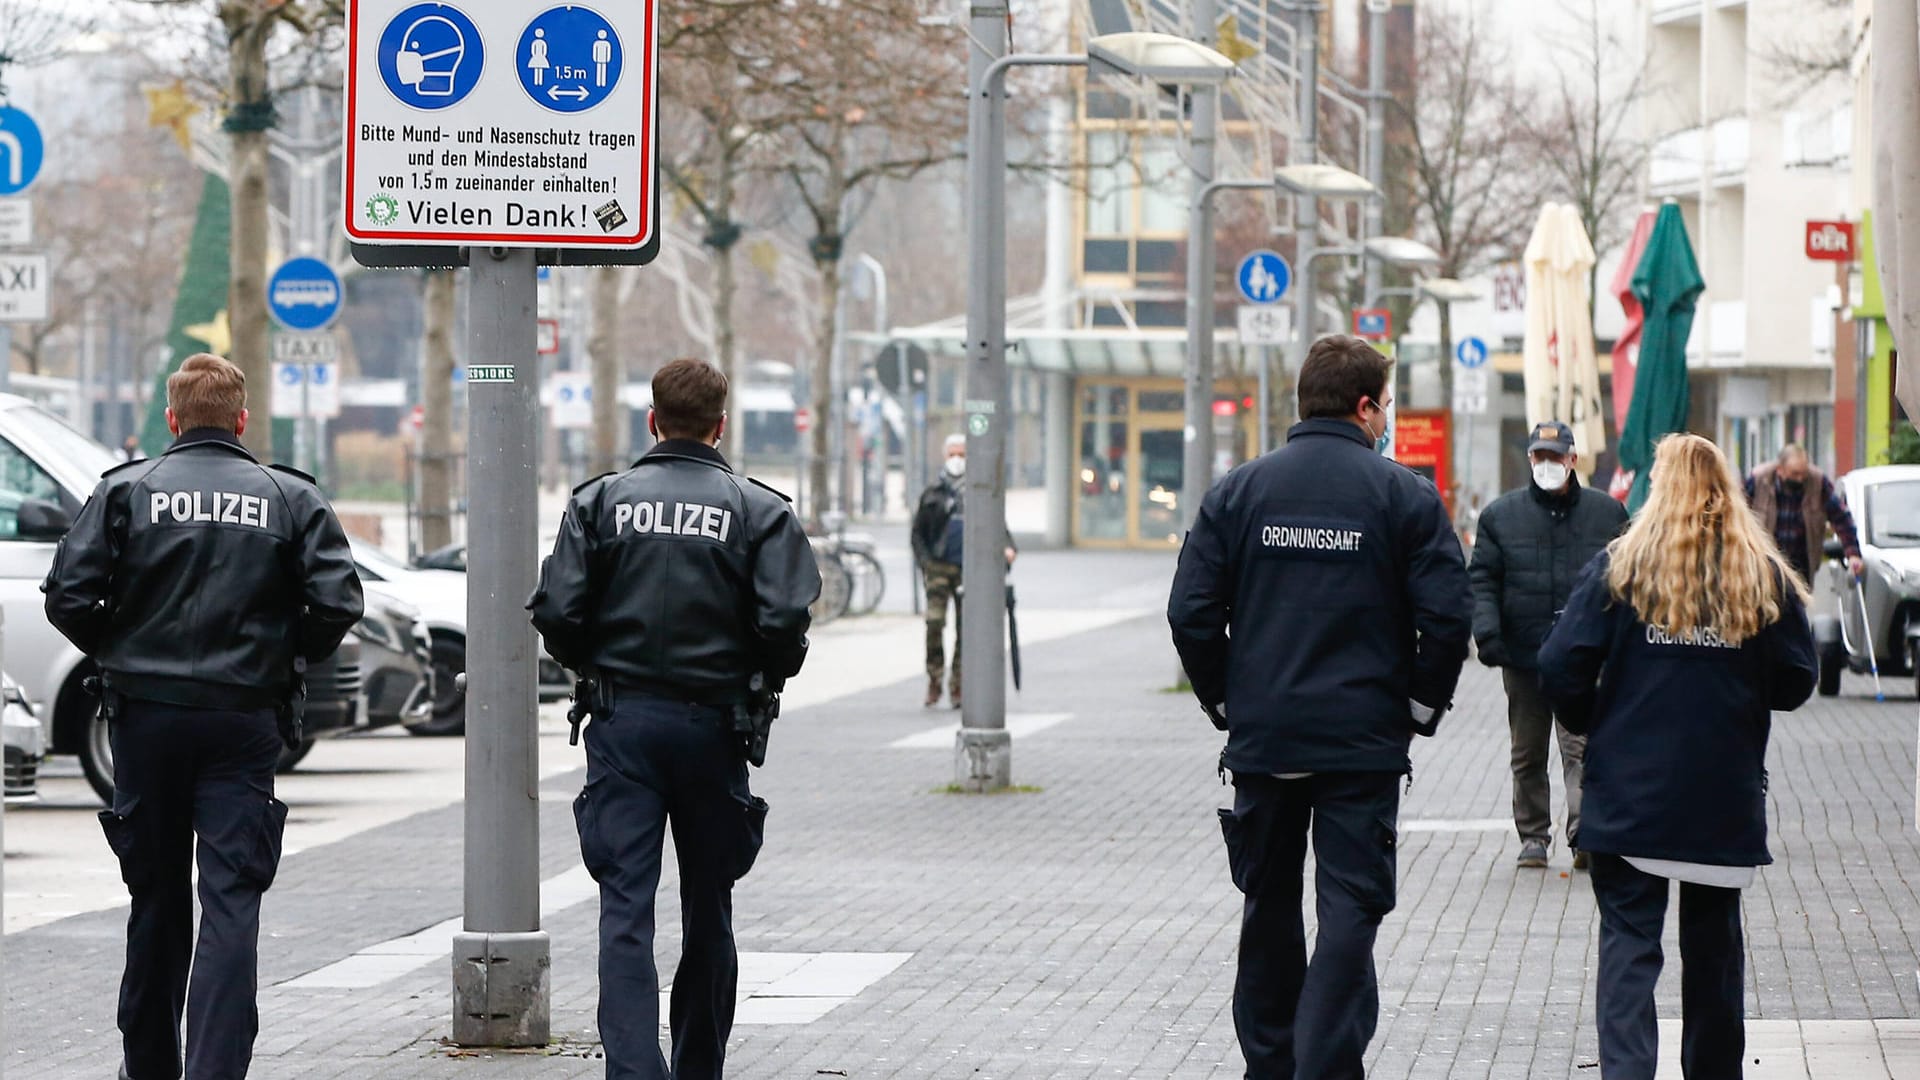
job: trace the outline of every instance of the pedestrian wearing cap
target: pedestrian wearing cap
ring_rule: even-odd
[[[1584,739],[1559,723],[1541,688],[1536,656],[1584,569],[1626,527],[1627,515],[1621,504],[1599,491],[1581,486],[1574,467],[1578,459],[1570,427],[1553,420],[1534,426],[1525,445],[1532,473],[1529,485],[1500,496],[1480,516],[1469,572],[1474,596],[1473,633],[1483,664],[1501,669],[1508,701],[1514,820],[1520,844],[1519,867],[1546,868],[1552,835],[1551,791],[1548,773],[1549,743],[1557,728],[1566,801],[1565,833],[1575,869],[1585,869],[1587,858],[1578,850]]]
[[[1767,752],[1772,714],[1804,704],[1814,688],[1818,664],[1805,608],[1807,588],[1743,504],[1738,479],[1717,447],[1698,435],[1669,435],[1656,448],[1649,499],[1629,530],[1588,567],[1538,656],[1542,685],[1569,728],[1589,737],[1587,807],[1581,836],[1592,857],[1591,878],[1600,920],[1595,1001],[1600,1073],[1604,1080],[1654,1080],[1659,1039],[1655,991],[1663,966],[1667,910],[1677,882],[1681,1013],[1680,1074],[1695,1080],[1741,1077],[1745,1046],[1741,892],[1767,862]]]

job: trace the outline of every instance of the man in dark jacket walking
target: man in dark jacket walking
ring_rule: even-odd
[[[942,476],[922,493],[910,530],[910,545],[926,587],[926,669],[929,680],[925,704],[929,709],[939,703],[943,678],[950,671],[950,697],[953,708],[961,707],[961,647],[960,596],[964,525],[964,481],[966,466],[966,436],[954,433],[945,440]],[[954,650],[949,670],[944,652],[944,632],[949,602],[954,612]],[[1017,554],[1010,531],[1006,537],[1004,556],[1010,568]]]
[[[1234,773],[1234,809],[1220,811],[1234,884],[1245,895],[1233,1016],[1250,1078],[1358,1078],[1379,1011],[1372,952],[1379,924],[1395,904],[1395,851],[1400,778],[1410,774],[1409,747],[1413,733],[1432,734],[1450,701],[1467,651],[1469,594],[1461,550],[1434,484],[1373,451],[1387,421],[1390,361],[1356,337],[1335,336],[1314,343],[1297,383],[1301,415],[1284,448],[1232,471],[1206,494],[1184,542],[1168,606],[1173,640],[1203,711],[1229,736],[1221,767]],[[1310,827],[1316,861],[1317,939],[1309,965],[1302,919],[1302,874]]]
[[[1473,632],[1484,664],[1502,669],[1509,710],[1514,821],[1521,845],[1518,866],[1543,869],[1548,863],[1552,826],[1547,746],[1557,727],[1553,711],[1540,686],[1536,655],[1588,563],[1625,529],[1628,518],[1622,505],[1599,490],[1583,488],[1573,469],[1578,460],[1570,427],[1550,420],[1533,428],[1527,447],[1532,476],[1529,486],[1501,495],[1481,515],[1470,571],[1474,596]],[[1565,787],[1567,844],[1574,852],[1574,868],[1585,869],[1586,859],[1577,849],[1585,739],[1559,724],[1557,728]]]

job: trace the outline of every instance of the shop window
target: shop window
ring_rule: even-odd
[[[1135,304],[1135,312],[1136,322],[1143,327],[1177,327],[1185,325],[1185,306],[1183,302],[1173,301],[1140,301]]]
[[[1135,243],[1135,272],[1141,278],[1156,276],[1172,277],[1179,265],[1182,248],[1181,242],[1166,240],[1143,240]]]
[[[1125,240],[1087,239],[1083,245],[1083,268],[1086,273],[1103,273],[1124,274],[1130,272],[1129,255],[1130,243]]]

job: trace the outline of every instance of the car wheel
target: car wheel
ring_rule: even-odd
[[[437,637],[432,640],[431,656],[434,678],[434,696],[431,718],[406,728],[410,733],[422,736],[454,736],[464,734],[465,716],[465,692],[456,685],[456,677],[465,671],[465,640],[449,637]]]
[[[283,746],[276,767],[276,772],[283,774],[292,772],[295,768],[313,748],[317,741],[317,737],[310,736],[303,739],[299,746],[291,748]]]
[[[101,717],[97,705],[90,696],[85,699],[91,708],[79,752],[79,758],[86,779],[101,800],[110,806],[113,798],[113,757],[108,723]]]
[[[1846,665],[1845,656],[1837,651],[1824,653],[1821,659],[1817,687],[1818,695],[1824,697],[1835,697],[1840,693],[1842,673]]]

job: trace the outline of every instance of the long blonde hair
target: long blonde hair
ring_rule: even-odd
[[[1794,589],[1803,603],[1809,598],[1806,586],[1747,507],[1742,487],[1717,445],[1695,434],[1674,434],[1657,444],[1648,501],[1625,534],[1610,543],[1609,586],[1614,597],[1628,604],[1640,620],[1678,638],[1709,632],[1736,646],[1780,618],[1784,589]]]

